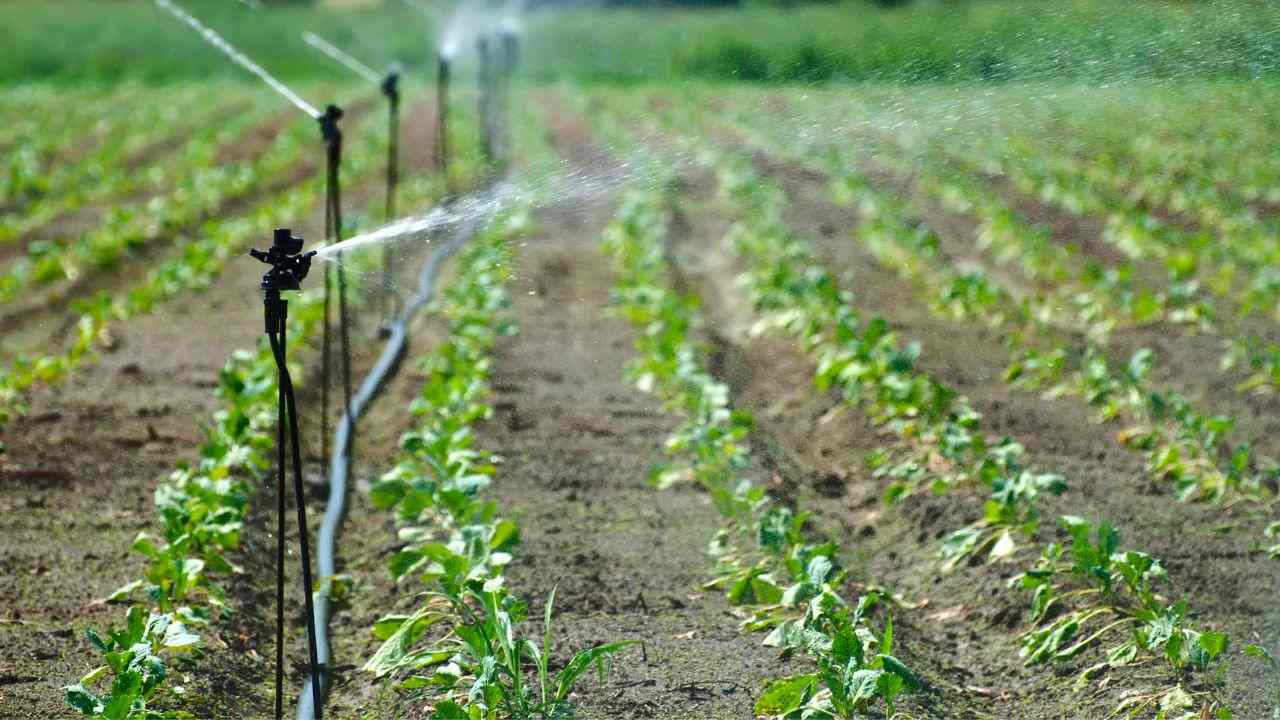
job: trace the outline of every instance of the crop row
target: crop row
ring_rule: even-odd
[[[1174,302],[1179,293],[1152,295],[1121,291],[1122,274],[1079,271],[1063,248],[1049,240],[1043,231],[1028,224],[988,189],[959,175],[925,165],[913,166],[918,187],[957,211],[969,214],[977,221],[978,249],[996,258],[996,264],[1016,264],[1041,285],[1024,288],[962,255],[953,255],[907,203],[875,187],[853,160],[837,149],[824,154],[811,151],[802,158],[835,178],[836,194],[843,202],[857,205],[862,217],[857,236],[879,262],[920,286],[931,309],[940,316],[955,321],[981,321],[1000,329],[1009,359],[1004,378],[1018,387],[1077,397],[1096,410],[1101,420],[1123,419],[1131,425],[1116,437],[1128,447],[1143,452],[1152,478],[1172,482],[1181,498],[1199,497],[1217,501],[1269,498],[1276,473],[1273,461],[1255,456],[1248,443],[1231,443],[1232,418],[1208,413],[1177,392],[1154,386],[1148,379],[1156,359],[1151,349],[1142,348],[1124,362],[1117,362],[1106,353],[1105,340],[1116,323],[1113,307],[1123,306],[1125,315],[1141,322],[1139,315],[1162,314],[1176,321],[1204,321],[1204,314],[1191,303]]]
[[[197,465],[182,464],[156,491],[156,505],[164,537],[141,533],[131,547],[147,558],[144,577],[121,586],[107,601],[128,602],[141,591],[151,606],[129,604],[123,630],[86,631],[90,643],[103,655],[105,664],[86,674],[78,684],[67,688],[67,703],[88,717],[146,719],[156,714],[178,718],[182,713],[151,713],[146,704],[161,691],[169,672],[165,655],[193,656],[201,643],[198,632],[231,611],[216,580],[243,572],[227,556],[239,546],[248,500],[270,469],[277,396],[274,358],[264,338],[255,353],[237,351],[219,375],[218,396],[225,402],[207,429]],[[183,259],[190,263],[161,287],[166,297],[191,283],[203,287],[247,241],[268,235],[265,228],[280,217],[301,215],[314,204],[320,185],[316,180],[294,188],[263,205],[254,216],[205,229],[226,229],[188,247]],[[323,319],[323,298],[319,291],[307,291],[291,304],[288,352],[305,346]],[[439,178],[415,178],[401,187],[402,203],[418,206],[443,192]],[[348,157],[348,170],[359,176],[377,168],[378,142],[368,135],[360,152]],[[350,258],[358,270],[349,274],[348,283],[358,284],[365,258]],[[360,294],[356,287],[351,300],[358,305]],[[110,678],[106,691],[94,689]],[[164,274],[150,280],[163,283]],[[141,312],[149,305],[129,308]]]
[[[10,242],[40,231],[47,236],[50,224],[82,208],[164,193],[180,174],[192,168],[212,165],[217,148],[225,147],[266,116],[266,112],[253,112],[246,100],[253,95],[230,92],[230,98],[203,108],[194,114],[166,103],[158,103],[139,109],[138,126],[150,132],[139,134],[119,133],[88,155],[61,166],[42,181],[58,190],[27,202],[21,211],[0,219],[0,243]],[[151,109],[156,107],[168,108],[167,114]]]
[[[1239,385],[1243,391],[1262,387],[1273,391],[1280,381],[1280,349],[1267,325],[1276,319],[1275,308],[1280,298],[1280,279],[1273,270],[1278,257],[1271,241],[1279,227],[1274,222],[1261,219],[1256,210],[1215,190],[1202,189],[1186,195],[1188,184],[1215,187],[1206,167],[1169,167],[1166,157],[1121,161],[1104,152],[1097,156],[1045,148],[1031,139],[1018,139],[999,162],[991,149],[958,152],[964,165],[1008,177],[1020,191],[1073,214],[1094,216],[1104,220],[1100,238],[1132,261],[1154,264],[1164,269],[1173,290],[1198,303],[1223,339],[1222,368],[1246,367],[1254,374]],[[1176,188],[1160,185],[1160,178],[1178,178]]]
[[[276,419],[277,386],[274,356],[264,337],[255,352],[237,351],[220,372],[217,393],[223,404],[206,430],[199,461],[193,466],[183,462],[155,491],[155,505],[162,535],[139,533],[131,548],[147,558],[143,577],[119,588],[107,600],[129,603],[123,628],[104,631],[85,630],[90,643],[102,656],[102,664],[65,690],[67,703],[87,717],[117,720],[163,716],[147,706],[166,685],[173,656],[193,654],[201,644],[200,631],[229,612],[218,579],[241,572],[227,556],[239,546],[249,496],[271,468]],[[292,303],[288,340],[291,350],[303,347],[323,319],[322,295],[309,291]],[[146,598],[146,605],[131,602],[139,591]]]
[[[637,357],[627,368],[627,376],[640,390],[661,398],[664,408],[682,420],[663,445],[671,462],[657,467],[651,479],[661,489],[678,482],[694,482],[706,491],[725,524],[709,544],[716,568],[707,588],[719,588],[743,618],[744,631],[768,631],[765,645],[809,655],[817,666],[814,672],[776,680],[766,688],[756,705],[756,713],[786,717],[859,717],[880,700],[892,717],[898,695],[920,686],[917,677],[895,656],[892,616],[887,614],[880,628],[873,626],[872,610],[881,603],[892,604],[892,596],[874,589],[851,601],[840,594],[845,581],[837,543],[812,537],[807,512],[772,501],[764,488],[744,475],[750,458],[746,443],[752,424],[749,414],[731,407],[728,388],[703,369],[703,354],[693,337],[700,322],[694,300],[673,292],[665,250],[670,219],[669,196],[659,191],[638,191],[626,198],[616,220],[607,229],[602,249],[612,259],[616,280],[613,305],[637,330]]]
[[[251,208],[245,215],[227,220],[203,218],[205,211],[181,201],[187,227],[203,221],[195,238],[185,239],[179,246],[178,256],[160,263],[141,282],[116,295],[105,293],[72,304],[78,314],[75,337],[68,348],[33,359],[19,356],[6,372],[0,372],[0,427],[24,410],[24,393],[33,385],[55,383],[90,357],[109,323],[149,313],[156,305],[183,293],[206,288],[237,255],[256,238],[265,236],[281,217],[303,217],[317,203],[323,190],[322,176],[281,188]],[[348,152],[344,171],[348,182],[359,181],[380,168],[381,135],[371,122],[364,125],[355,152]],[[296,167],[296,156],[310,127],[300,125],[277,141],[270,154],[276,169],[271,177]],[[232,181],[243,197],[261,188],[264,177],[249,185],[243,178]],[[143,213],[136,223],[154,223],[149,213]],[[146,232],[150,237],[161,232],[158,226]],[[115,236],[110,242],[119,243],[127,236]],[[166,227],[167,231],[178,230],[183,224]]]
[[[0,173],[0,208],[16,207],[33,199],[64,191],[65,171],[57,169],[56,164],[69,159],[74,163],[81,155],[90,154],[123,128],[130,127],[135,103],[144,93],[140,86],[130,86],[108,92],[71,90],[66,88],[30,87],[6,93],[6,118],[17,119],[0,131],[0,147],[5,149],[5,162]]]
[[[952,390],[914,368],[920,346],[899,344],[885,322],[877,317],[861,323],[852,311],[852,297],[840,294],[835,281],[810,255],[804,243],[790,234],[779,220],[780,194],[738,163],[722,167],[722,186],[737,203],[743,218],[729,239],[749,264],[747,285],[757,307],[764,311],[772,324],[801,339],[817,361],[818,383],[839,388],[851,402],[863,406],[873,421],[908,442],[908,452],[885,462],[881,473],[942,489],[971,484],[989,491],[983,518],[944,537],[940,551],[949,568],[968,556],[984,551],[990,560],[1013,560],[1020,541],[1035,547],[1040,516],[1039,500],[1044,493],[1060,494],[1068,488],[1062,475],[1034,471],[1024,466],[1022,445],[983,434],[980,415]],[[1103,584],[1108,591],[1072,593],[1078,620],[1109,614],[1128,619],[1128,638],[1119,625],[1087,630],[1083,621],[1054,627],[1047,634],[1038,615],[1023,636],[1023,653],[1029,663],[1069,660],[1107,636],[1115,643],[1102,667],[1119,668],[1133,662],[1136,653],[1167,660],[1176,679],[1189,670],[1202,671],[1203,697],[1192,701],[1189,690],[1178,684],[1146,698],[1152,703],[1179,703],[1187,712],[1202,707],[1225,712],[1210,670],[1227,648],[1224,634],[1193,630],[1185,620],[1185,604],[1147,590],[1167,578],[1157,560],[1139,551],[1114,552],[1114,542],[1095,554],[1079,541],[1065,547],[1050,542],[1042,549],[1047,558],[1065,557],[1069,561],[1049,566],[1037,564],[1037,578],[1082,590]],[[1064,517],[1061,522],[1072,529],[1088,526],[1083,520]]]
[[[488,720],[501,717],[523,719],[573,716],[568,696],[581,676],[630,643],[607,643],[577,653],[556,673],[551,672],[551,628],[555,591],[546,599],[541,640],[524,634],[519,626],[528,618],[528,604],[507,588],[503,573],[520,538],[517,523],[501,516],[496,502],[483,500],[482,492],[491,482],[496,469],[474,445],[473,425],[493,413],[487,401],[493,347],[499,337],[515,330],[499,316],[509,302],[505,286],[511,274],[511,238],[526,231],[527,216],[516,211],[473,239],[460,258],[457,278],[445,292],[435,311],[448,323],[448,338],[420,361],[428,377],[410,409],[419,424],[402,436],[400,461],[369,490],[374,506],[394,513],[403,548],[389,559],[389,572],[398,583],[421,582],[421,604],[413,613],[386,615],[376,622],[372,632],[384,642],[363,668],[381,678],[396,678],[396,688],[428,692],[434,701],[433,720]]]
[[[10,302],[33,286],[74,280],[93,271],[115,265],[128,254],[148,244],[162,240],[166,234],[199,222],[230,201],[249,194],[296,168],[308,149],[316,144],[316,129],[311,123],[295,122],[247,166],[216,164],[213,160],[219,147],[234,140],[248,127],[237,123],[213,134],[214,143],[199,143],[195,148],[194,164],[181,168],[182,174],[165,193],[130,205],[117,206],[105,214],[101,225],[79,237],[63,237],[32,243],[27,247],[27,254],[0,274],[0,301]]]

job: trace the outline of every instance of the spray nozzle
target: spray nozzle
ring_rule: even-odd
[[[251,256],[272,267],[263,276],[260,287],[265,291],[299,290],[301,282],[308,273],[316,250],[301,255],[304,240],[293,236],[289,228],[279,228],[275,230],[272,247],[266,253],[255,249],[250,250]]]
[[[331,104],[326,107],[325,112],[317,118],[320,125],[323,138],[328,142],[332,142],[340,138],[340,132],[337,123],[339,119],[343,117],[343,111],[335,105]]]
[[[397,99],[399,96],[399,87],[400,73],[398,67],[393,67],[388,70],[386,75],[381,84],[381,90],[384,95],[392,99]]]

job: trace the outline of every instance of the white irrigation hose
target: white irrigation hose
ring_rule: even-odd
[[[378,394],[387,380],[394,375],[407,347],[409,325],[416,313],[433,298],[436,288],[436,277],[443,262],[470,239],[486,220],[482,215],[461,226],[448,242],[434,249],[424,264],[419,276],[417,292],[410,299],[391,327],[391,334],[376,364],[362,383],[349,408],[336,428],[330,471],[329,497],[317,542],[318,576],[322,580],[315,594],[315,625],[317,629],[318,661],[321,667],[328,667],[331,656],[327,627],[330,614],[329,588],[336,571],[336,536],[346,509],[347,484],[349,479],[351,442],[356,423]],[[313,720],[316,703],[308,677],[298,701],[297,720]],[[321,677],[321,707],[329,690],[331,679],[327,673]]]

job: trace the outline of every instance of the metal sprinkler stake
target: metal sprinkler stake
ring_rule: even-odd
[[[510,113],[510,89],[518,60],[519,46],[519,38],[512,28],[504,26],[499,33],[499,68],[495,82],[498,100],[495,121],[499,162],[505,166],[510,160],[511,148]]]
[[[441,52],[438,56],[437,89],[437,169],[443,178],[446,189],[446,194],[452,194],[452,187],[449,175],[449,142],[448,133],[449,99],[451,75],[451,59]]]
[[[340,251],[334,263],[326,264],[324,276],[324,325],[322,343],[322,379],[321,456],[322,467],[327,467],[329,460],[328,440],[331,318],[331,274],[337,274],[339,329],[343,366],[344,409],[349,410],[352,396],[350,371],[351,367],[345,272]],[[343,136],[337,122],[344,114],[337,106],[330,104],[318,119],[326,148],[326,190],[325,234],[327,243],[335,243],[341,241],[342,229],[340,172]]]
[[[495,158],[494,151],[493,116],[493,95],[494,71],[489,40],[486,35],[480,35],[476,41],[478,60],[478,113],[480,125],[480,147],[482,158],[486,164],[492,164]]]
[[[279,720],[283,719],[284,637],[284,593],[285,531],[286,434],[291,451],[297,518],[299,531],[310,667],[313,694],[319,692],[321,667],[318,661],[309,534],[303,481],[299,426],[294,391],[286,360],[287,302],[280,293],[300,290],[300,283],[308,274],[315,251],[301,255],[304,240],[293,237],[291,229],[281,228],[275,231],[271,248],[266,252],[250,249],[251,256],[272,267],[262,277],[260,287],[264,294],[264,325],[278,371],[277,455],[277,597],[275,717]],[[321,716],[317,707],[316,718]]]
[[[387,222],[394,221],[396,214],[396,192],[398,184],[400,94],[399,87],[400,73],[393,67],[388,72],[381,85],[382,92],[389,100],[389,136],[386,181],[387,185],[385,209],[385,218]],[[391,323],[399,311],[399,298],[393,291],[393,279],[392,256],[390,245],[384,245],[382,253],[383,266],[382,299],[381,313],[383,320],[380,331],[383,336],[389,336]]]

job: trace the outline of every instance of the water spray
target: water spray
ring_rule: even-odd
[[[189,13],[169,0],[154,0],[155,4],[192,28],[214,47],[220,50],[231,60],[261,79],[270,87],[288,100],[296,107],[314,119],[319,119],[322,113],[283,83],[278,80],[256,63],[234,47],[215,31],[205,25]]]
[[[250,250],[251,256],[271,266],[261,279],[260,288],[263,292],[265,330],[277,368],[278,380],[277,437],[277,551],[276,555],[277,597],[275,718],[283,720],[284,644],[284,568],[286,556],[286,439],[291,452],[308,636],[308,647],[313,693],[318,692],[320,678],[313,599],[313,586],[299,428],[294,390],[288,368],[286,354],[287,302],[281,292],[300,290],[300,284],[309,272],[315,250],[302,255],[303,240],[294,237],[289,229],[282,228],[275,231],[272,245],[268,251]]]
[[[306,43],[366,80],[376,85],[382,83],[382,77],[362,62],[314,33],[309,31],[302,34],[302,38]]]
[[[396,212],[395,199],[398,182],[400,95],[399,85],[400,73],[398,66],[394,65],[381,77],[364,63],[312,32],[304,32],[303,38],[308,44],[353,72],[379,87],[389,103],[388,150],[386,185],[385,218],[388,222],[394,218]],[[382,257],[383,275],[381,292],[379,298],[380,310],[379,314],[383,320],[381,327],[385,331],[395,310],[390,308],[393,292],[393,278],[392,255],[388,249],[384,248]]]

